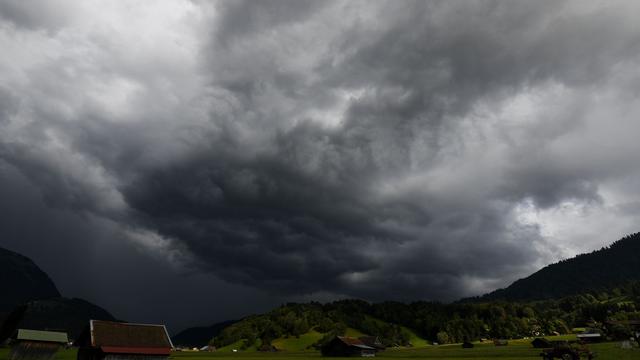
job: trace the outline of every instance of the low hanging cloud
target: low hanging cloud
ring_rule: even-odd
[[[0,46],[8,50],[0,63],[0,161],[27,176],[49,206],[109,220],[137,244],[184,270],[212,273],[223,280],[289,296],[322,293],[380,299],[452,299],[491,290],[558,258],[600,246],[632,231],[639,214],[638,112],[640,36],[633,14],[639,10],[633,2],[564,1],[516,2],[357,2],[278,1],[205,3],[175,0],[161,6],[84,4],[49,19],[13,2],[0,18]]]

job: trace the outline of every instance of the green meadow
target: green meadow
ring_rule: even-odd
[[[533,349],[527,340],[511,340],[508,346],[497,347],[490,343],[475,343],[475,347],[471,349],[464,349],[458,344],[398,349],[390,349],[379,353],[377,357],[384,359],[406,359],[410,358],[421,359],[454,359],[458,360],[473,359],[477,360],[488,359],[514,360],[525,359],[542,359],[539,355],[540,349]],[[199,352],[185,351],[183,352],[174,352],[171,356],[171,360],[228,360],[232,359],[245,360],[309,359],[319,359],[323,357],[317,351],[285,351],[274,353],[262,353],[254,351],[224,352]],[[590,349],[596,352],[596,360],[640,360],[640,349],[636,348],[630,349],[621,349],[617,341],[590,345]],[[77,351],[71,349],[59,351],[54,360],[75,360]],[[7,359],[8,349],[0,347],[0,359]]]
[[[520,359],[540,359],[540,349],[531,348],[530,340],[511,340],[508,346],[497,347],[490,343],[476,343],[473,349],[464,349],[458,344],[454,345],[430,346],[400,349],[391,349],[378,353],[377,357],[385,359],[389,358],[444,359],[454,359],[458,360],[473,359],[490,359],[513,360]],[[317,352],[306,351],[308,352],[290,352],[268,353],[247,352],[227,353],[183,352],[177,352],[172,355],[172,359],[180,359],[187,360],[191,357],[195,360],[216,359],[223,360],[236,358],[243,360],[261,360],[285,358],[310,359],[319,359],[323,357]],[[597,353],[596,359],[607,360],[640,360],[640,349],[636,348],[628,350],[621,349],[618,342],[592,344],[589,348]]]

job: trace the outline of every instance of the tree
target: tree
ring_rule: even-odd
[[[441,331],[437,333],[437,340],[439,344],[446,344],[450,342],[450,339],[448,334],[444,331]]]

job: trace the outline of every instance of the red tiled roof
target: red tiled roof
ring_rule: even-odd
[[[162,325],[153,325],[124,323],[105,321],[91,320],[90,326],[91,334],[91,346],[101,348],[150,349],[170,349],[173,347],[165,327]]]

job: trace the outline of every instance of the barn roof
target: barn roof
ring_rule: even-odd
[[[25,329],[18,329],[15,338],[16,340],[31,341],[51,342],[64,344],[68,342],[67,333],[63,332],[45,331]]]
[[[91,346],[99,348],[103,351],[109,353],[162,354],[168,354],[173,347],[167,331],[164,325],[137,324],[94,320],[90,320]]]
[[[599,333],[579,333],[581,334],[577,334],[576,337],[581,338],[592,338],[601,337],[601,334]]]
[[[374,349],[376,348],[367,345],[361,340],[357,338],[350,337],[338,336],[337,338],[341,341],[347,345],[357,347],[363,349]]]

